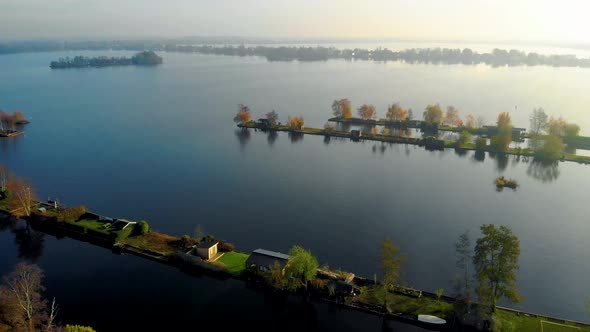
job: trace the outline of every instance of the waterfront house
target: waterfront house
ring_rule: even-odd
[[[271,129],[272,127],[272,126],[271,122],[267,119],[266,119],[263,118],[258,120],[258,127],[263,130]]]
[[[205,242],[201,243],[196,246],[197,255],[203,259],[208,260],[215,256],[217,254],[218,250],[218,243],[219,242],[216,241],[212,242]]]
[[[355,140],[359,140],[362,136],[362,132],[359,130],[351,130],[351,139]]]
[[[271,251],[263,249],[255,249],[246,261],[246,267],[250,270],[257,272],[263,272],[268,271],[277,261],[283,269],[288,261],[289,256],[286,254]]]

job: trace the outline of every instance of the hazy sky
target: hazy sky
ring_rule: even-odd
[[[579,42],[590,43],[590,0],[584,0],[356,0],[124,0],[0,0],[0,38],[45,37],[94,37],[187,36],[222,35],[264,37],[290,37],[389,38],[450,40]]]

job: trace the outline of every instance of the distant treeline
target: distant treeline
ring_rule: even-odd
[[[164,45],[164,51],[194,52],[208,54],[242,56],[264,56],[270,61],[325,61],[331,59],[388,61],[402,61],[410,63],[457,64],[487,64],[495,66],[542,65],[576,67],[590,67],[590,58],[578,58],[573,55],[543,55],[533,52],[527,53],[513,49],[509,50],[495,49],[490,53],[478,53],[468,48],[460,49],[438,48],[409,49],[401,51],[392,51],[386,48],[378,48],[373,50],[363,49],[340,49],[329,47],[278,47],[258,46],[254,47],[236,46],[218,46]]]
[[[331,47],[308,47],[254,46],[250,47],[242,46],[221,46],[220,41],[214,38],[189,38],[187,39],[136,40],[118,41],[83,41],[75,42],[39,41],[0,42],[0,54],[34,52],[84,50],[128,50],[141,51],[146,50],[180,52],[191,52],[208,54],[242,56],[261,56],[271,61],[325,61],[331,59],[388,61],[402,61],[410,63],[457,64],[488,64],[494,66],[514,66],[525,65],[534,66],[539,65],[577,67],[590,67],[590,58],[578,58],[574,55],[544,55],[533,52],[528,53],[513,49],[511,50],[495,49],[491,52],[479,53],[467,48],[417,48],[398,51],[393,51],[386,48],[368,49],[339,49]],[[224,45],[243,43],[243,39],[223,39]],[[250,43],[257,43],[253,39]]]
[[[152,51],[146,51],[135,54],[132,58],[124,57],[110,57],[102,56],[90,58],[91,57],[77,56],[73,58],[65,57],[67,58],[61,58],[57,61],[53,61],[49,64],[52,69],[70,68],[95,67],[115,66],[134,65],[156,65],[162,63],[162,58]]]

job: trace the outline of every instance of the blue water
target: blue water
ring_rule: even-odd
[[[451,282],[457,273],[453,244],[461,232],[469,229],[474,243],[482,223],[509,225],[522,242],[518,286],[526,301],[512,307],[579,320],[589,320],[584,304],[589,295],[586,276],[590,273],[586,187],[590,179],[590,166],[562,162],[548,167],[512,157],[476,160],[472,153],[457,155],[454,151],[428,152],[417,147],[333,140],[327,142],[320,135],[296,138],[280,132],[275,139],[262,132],[238,132],[232,121],[238,103],[248,104],[257,118],[275,108],[285,123],[287,115],[304,115],[307,126],[321,127],[330,115],[330,104],[335,98],[349,97],[355,105],[372,101],[382,113],[387,104],[396,101],[420,111],[426,103],[438,101],[484,117],[491,123],[499,111],[512,111],[514,125],[527,127],[530,110],[538,106],[581,125],[583,134],[590,134],[590,118],[578,108],[590,101],[584,87],[590,86],[589,69],[538,67],[492,68],[487,66],[382,64],[369,62],[268,63],[265,59],[163,53],[165,63],[157,67],[116,67],[96,69],[49,70],[49,61],[65,55],[130,55],[126,52],[81,52],[8,55],[0,57],[0,109],[20,108],[32,121],[24,136],[0,141],[0,162],[33,182],[40,197],[57,198],[68,205],[83,204],[102,214],[149,221],[153,229],[178,235],[193,234],[197,226],[235,244],[242,252],[260,248],[286,252],[295,243],[310,249],[322,263],[370,277],[379,272],[379,244],[386,235],[393,239],[408,258],[401,275],[407,285],[432,291],[442,287],[450,295]],[[94,260],[94,250],[70,240],[46,240],[39,263],[50,278],[49,290],[67,303],[76,303],[78,293],[62,280],[72,281],[76,289],[93,289],[87,270],[94,268],[105,274],[100,280],[121,277],[129,283],[153,287],[154,297],[167,291],[146,271],[163,270],[153,275],[169,279],[176,271],[107,253]],[[500,173],[521,183],[517,191],[496,192],[493,181]],[[99,290],[105,302],[119,300],[119,285]],[[15,253],[10,235],[4,235],[0,245],[4,252]],[[16,257],[0,260],[1,274],[13,268]],[[206,281],[187,279],[192,288],[208,288]],[[56,253],[60,247],[71,264],[64,270],[64,258]],[[193,297],[184,293],[185,283],[178,284],[184,301]]]

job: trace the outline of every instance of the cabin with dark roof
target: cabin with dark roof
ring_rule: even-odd
[[[259,129],[265,130],[270,129],[272,128],[272,124],[269,120],[269,119],[262,118],[258,120],[258,125]]]
[[[282,269],[284,268],[288,261],[289,257],[287,254],[280,253],[267,250],[263,249],[255,249],[246,261],[246,268],[257,273],[269,271],[272,266],[277,262],[278,262]]]

